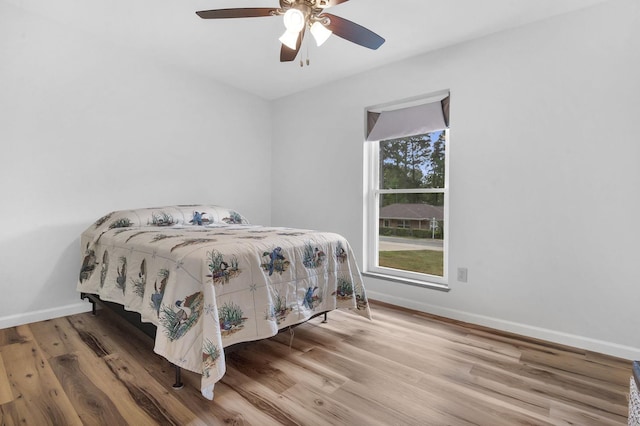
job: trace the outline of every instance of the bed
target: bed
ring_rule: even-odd
[[[640,426],[640,361],[632,361],[632,375],[630,379],[629,399],[628,422],[628,426]]]
[[[213,399],[215,383],[225,374],[224,347],[270,337],[282,329],[300,324],[321,313],[340,308],[350,309],[370,319],[370,312],[360,273],[347,240],[338,234],[300,229],[251,225],[243,215],[231,209],[213,205],[179,205],[111,212],[99,219],[81,234],[81,265],[76,291],[124,306],[125,310],[139,313],[142,323],[150,323],[156,326],[154,351],[175,365],[202,375],[201,392],[206,399]]]

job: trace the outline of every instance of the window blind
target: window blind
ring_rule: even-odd
[[[404,108],[377,111],[367,110],[367,130],[366,141],[373,141],[395,139],[419,134],[423,134],[445,129],[449,127],[449,101],[450,97],[447,93],[442,99]]]

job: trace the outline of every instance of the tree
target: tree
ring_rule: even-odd
[[[424,187],[431,150],[431,135],[425,134],[384,141],[380,141],[380,160],[381,166],[380,187],[388,189],[400,189]],[[418,194],[395,194],[395,197],[384,197],[383,206],[393,202],[412,203],[420,202]]]
[[[441,132],[437,140],[433,143],[429,158],[431,166],[430,170],[426,178],[427,187],[434,188],[444,188],[445,180],[445,151],[446,147],[445,142],[445,133]],[[430,200],[430,204],[435,205],[444,205],[444,194],[440,193],[436,194],[431,194]]]
[[[380,142],[380,188],[387,189],[436,188],[444,188],[445,170],[445,155],[446,145],[444,132],[434,132],[434,133],[411,136]],[[396,203],[425,203],[440,206],[444,204],[444,194],[439,192],[434,194],[393,194],[382,197],[381,206]],[[437,136],[436,141],[432,139]]]

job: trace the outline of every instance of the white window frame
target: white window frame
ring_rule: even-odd
[[[449,223],[449,183],[450,169],[449,165],[450,151],[450,130],[445,128],[445,177],[444,188],[389,189],[379,189],[379,157],[380,145],[379,141],[364,142],[364,251],[364,275],[407,284],[448,291]],[[379,266],[378,260],[379,244],[379,205],[380,195],[395,193],[444,193],[443,268],[443,277]]]

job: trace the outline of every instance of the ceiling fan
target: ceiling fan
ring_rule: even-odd
[[[332,33],[342,38],[357,44],[374,50],[379,48],[386,40],[370,30],[344,18],[325,12],[327,8],[344,3],[350,0],[279,0],[280,8],[239,8],[219,9],[195,12],[203,19],[218,19],[275,16],[284,15],[285,32],[280,38],[282,45],[280,55],[280,62],[286,62],[293,61],[297,55],[308,27],[318,46],[325,42]]]

